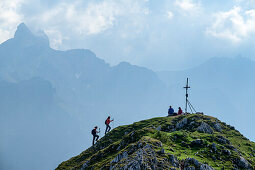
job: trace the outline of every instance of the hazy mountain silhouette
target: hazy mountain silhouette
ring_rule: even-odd
[[[1,132],[6,141],[3,145],[4,149],[2,153],[6,167],[11,166],[12,160],[18,159],[17,163],[13,165],[13,169],[50,169],[54,168],[60,160],[56,161],[56,159],[67,159],[71,154],[75,155],[84,147],[91,145],[90,132],[94,125],[104,125],[104,120],[109,114],[115,117],[116,125],[127,123],[147,117],[159,110],[164,111],[168,103],[164,85],[154,72],[145,68],[132,65],[124,62],[112,67],[101,59],[97,58],[95,54],[89,50],[78,49],[74,50],[60,51],[50,48],[47,36],[42,32],[39,34],[34,34],[27,28],[25,24],[20,24],[13,38],[10,39],[0,45],[0,76],[2,88],[0,102],[1,106],[0,111],[6,126],[3,125],[5,130]],[[49,154],[49,150],[55,153],[53,155]],[[35,153],[38,157],[33,160]],[[13,136],[8,132],[13,131]],[[23,142],[16,142],[17,139]],[[70,150],[70,146],[75,147]],[[15,154],[17,150],[19,154]],[[40,166],[42,163],[44,167]]]
[[[64,155],[72,155],[72,149],[78,149],[77,145],[80,145],[73,138],[79,138],[79,128],[76,124],[76,121],[63,110],[59,106],[58,102],[55,95],[55,90],[49,82],[39,78],[33,78],[33,79],[21,81],[18,83],[12,83],[1,80],[0,83],[0,93],[1,97],[0,102],[0,132],[1,140],[0,144],[1,156],[0,160],[1,164],[1,169],[47,169],[56,165],[56,161],[62,160]]]
[[[59,162],[77,154],[83,149],[91,145],[90,131],[96,125],[104,129],[104,120],[109,114],[115,118],[115,126],[125,124],[152,117],[165,115],[170,104],[176,108],[184,105],[184,92],[183,87],[187,76],[190,77],[192,86],[190,98],[192,103],[199,111],[203,111],[207,114],[217,113],[213,115],[227,122],[234,125],[250,138],[252,138],[254,116],[251,112],[254,93],[253,89],[255,81],[252,76],[255,71],[254,62],[244,58],[215,58],[197,67],[185,71],[156,73],[148,69],[123,62],[115,66],[111,66],[101,59],[97,58],[92,51],[84,49],[61,51],[50,48],[48,39],[44,32],[32,33],[24,24],[20,24],[13,38],[8,40],[0,45],[0,93],[1,139],[5,139],[1,143],[0,164],[9,169],[54,169]]]

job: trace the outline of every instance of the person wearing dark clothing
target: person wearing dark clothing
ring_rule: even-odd
[[[180,106],[178,109],[178,115],[182,115],[183,112]]]
[[[114,121],[115,120],[110,120],[110,116],[109,115],[105,122],[106,127],[105,134],[111,130],[111,127],[109,126],[110,122]]]
[[[95,126],[91,133],[92,133],[93,137],[93,142],[92,143],[94,146],[95,142],[96,141],[97,143],[99,136],[96,134],[100,132],[97,131],[97,126]]]
[[[171,105],[168,110],[168,116],[173,116],[174,114],[174,110]]]

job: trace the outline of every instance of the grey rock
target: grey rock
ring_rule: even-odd
[[[205,114],[202,112],[196,112],[196,114],[203,115]]]
[[[213,133],[213,130],[212,129],[207,123],[203,122],[201,124],[197,129],[198,132],[206,133],[211,134]]]
[[[237,149],[232,145],[226,145],[227,148],[233,150],[233,151],[237,151]]]
[[[194,158],[186,158],[184,164],[185,167],[188,167],[190,165],[196,165],[194,166],[199,167],[200,164],[199,161]]]
[[[122,141],[117,148],[118,151],[122,149],[120,148],[126,144],[124,143],[126,142]]]
[[[246,169],[252,169],[251,165],[250,165],[246,159],[240,156],[240,158],[236,160],[236,163],[238,167]]]
[[[223,150],[223,153],[229,156],[231,155],[231,153],[228,149],[224,149],[226,150]]]
[[[211,146],[213,151],[216,152],[217,150],[216,144],[214,143],[213,142]]]
[[[133,136],[135,132],[134,131],[130,134],[131,138]]]
[[[214,124],[213,127],[217,132],[222,132],[222,130],[221,126],[218,122]]]
[[[195,169],[204,170],[214,170],[212,167],[206,164],[203,164],[199,162],[199,161],[194,158],[187,158],[186,160],[185,158],[184,165],[184,169],[192,168],[191,164],[192,165],[196,166],[194,167]]]
[[[191,126],[195,124],[195,121],[193,121],[191,122],[190,123]]]
[[[196,168],[192,166],[190,167],[185,167],[184,170],[196,170]]]
[[[170,164],[173,166],[178,168],[179,166],[179,162],[176,156],[172,155],[170,155],[169,158]]]
[[[187,118],[182,119],[180,122],[177,123],[176,128],[179,129],[183,128],[186,124],[187,126],[188,121]]]
[[[127,158],[128,156],[128,154],[125,150],[124,152],[117,155],[111,162],[111,165],[113,163],[117,163],[118,162],[124,158]]]
[[[87,161],[82,165],[81,170],[85,170],[85,167],[86,169],[89,165],[89,161]]]
[[[116,150],[119,151],[121,147],[121,145],[119,145]]]
[[[144,169],[161,169],[158,167],[161,167],[163,169],[170,169],[170,167],[171,167],[169,162],[167,159],[163,159],[159,161],[157,160],[156,153],[152,146],[149,144],[143,145],[145,144],[141,145],[144,147],[140,148],[134,147],[138,149],[130,155],[129,155],[126,157],[121,159],[119,162],[112,164],[111,165],[109,169],[112,170],[116,170],[123,169],[121,170],[128,169],[132,170],[137,169],[135,170]]]
[[[214,170],[212,167],[206,164],[201,164],[199,168],[199,170]]]
[[[141,148],[143,144],[140,142],[138,142],[137,145],[138,148]]]
[[[230,144],[230,141],[222,136],[217,136],[216,141],[222,144]]]
[[[159,131],[161,130],[161,125],[160,125],[155,129]]]
[[[193,158],[193,163],[197,168],[200,164],[199,161]]]

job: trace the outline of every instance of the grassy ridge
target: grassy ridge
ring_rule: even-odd
[[[74,157],[67,161],[61,163],[56,169],[81,169],[86,162],[88,164],[85,169],[92,169],[90,168],[101,169],[99,168],[108,169],[112,165],[111,161],[118,155],[125,151],[129,151],[134,148],[140,143],[147,144],[149,143],[157,153],[164,149],[164,154],[157,154],[156,157],[163,162],[172,155],[176,156],[180,162],[187,158],[194,158],[200,162],[205,163],[216,169],[227,168],[236,168],[235,161],[241,156],[247,160],[251,166],[255,167],[255,143],[250,141],[231,126],[219,121],[215,118],[209,116],[190,114],[190,115],[171,117],[163,117],[140,121],[130,125],[121,126],[114,129],[109,133],[98,141],[98,142],[94,147],[90,147],[79,155]],[[217,123],[222,127],[220,132],[213,130],[213,134],[203,133],[198,132],[197,128],[203,121],[212,127]],[[185,117],[188,123],[177,130],[177,124],[183,120]],[[201,143],[199,144],[194,143],[197,139]]]

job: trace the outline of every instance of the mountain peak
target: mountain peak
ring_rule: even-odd
[[[117,127],[100,139],[96,144],[77,156],[60,164],[57,169],[105,169],[151,169],[152,166],[155,169],[208,169],[206,170],[220,169],[226,167],[230,169],[252,169],[255,165],[255,156],[254,152],[255,143],[250,141],[241,134],[232,126],[226,124],[213,117],[195,114],[189,114],[187,115],[168,117],[155,118],[133,123],[135,124]]]
[[[27,26],[23,23],[19,24],[15,33],[14,37],[17,38],[21,38],[29,36],[34,36]]]
[[[22,24],[19,24],[15,33],[14,38],[14,39],[19,41],[23,43],[21,44],[31,45],[35,44],[36,45],[42,46],[49,47],[49,40],[47,36],[43,31],[39,31],[38,34],[33,34],[29,28],[27,27],[25,23],[20,23]]]

